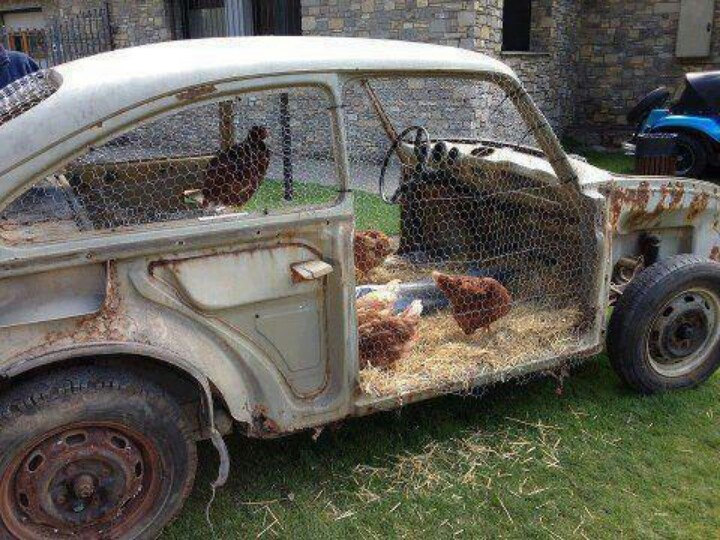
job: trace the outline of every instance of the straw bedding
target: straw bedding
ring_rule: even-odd
[[[470,336],[465,335],[448,312],[442,312],[431,316],[423,317],[418,328],[417,339],[410,353],[391,367],[384,369],[368,366],[360,372],[359,385],[362,392],[375,397],[400,395],[412,391],[462,384],[470,385],[474,379],[484,373],[506,370],[522,364],[570,353],[578,341],[578,327],[581,323],[583,313],[574,309],[552,309],[527,304],[514,307],[508,315],[492,324],[489,331],[479,330]]]
[[[358,284],[384,285],[393,281],[398,281],[405,283],[427,280],[430,276],[433,269],[434,268],[411,264],[400,257],[392,256],[387,258],[383,264],[372,269],[364,275],[360,274],[356,275],[356,280]]]

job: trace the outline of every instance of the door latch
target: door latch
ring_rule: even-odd
[[[333,271],[333,267],[329,264],[320,260],[311,260],[313,261],[300,262],[292,264],[291,267],[293,281],[297,282],[302,281],[310,281],[318,279],[329,274]]]

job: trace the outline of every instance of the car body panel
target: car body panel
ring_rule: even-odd
[[[193,103],[216,103],[249,90],[315,86],[327,93],[332,121],[333,155],[337,176],[337,199],[331,204],[279,214],[242,216],[236,214],[90,233],[61,241],[0,245],[0,303],[14,313],[0,329],[0,376],[8,377],[70,358],[137,350],[184,368],[207,389],[210,419],[213,396],[224,403],[233,419],[245,425],[251,436],[270,437],[392,407],[459,389],[450,384],[377,399],[357,396],[358,359],[353,242],[355,194],[351,189],[342,94],[345,83],[361,75],[458,74],[480,81],[490,76],[510,96],[543,151],[530,153],[508,146],[486,156],[476,156],[460,142],[465,174],[482,169],[503,171],[545,184],[578,198],[593,220],[591,246],[596,279],[589,333],[572,352],[572,358],[591,356],[602,348],[613,262],[636,251],[637,235],[646,230],[668,236],[666,254],[688,251],[717,259],[720,248],[717,187],[703,182],[613,175],[567,156],[545,119],[509,68],[482,55],[452,48],[382,41],[281,38],[254,38],[165,44],[101,55],[56,68],[64,83],[55,95],[0,127],[0,137],[9,144],[0,147],[0,210],[32,184],[86,151],[146,121]],[[30,311],[16,292],[19,281],[45,282],[41,274],[68,272],[74,282],[88,281],[74,305],[63,290],[47,288]],[[474,380],[481,385],[562,366],[570,359],[560,355]],[[308,282],[293,276],[292,264],[323,260],[333,271]],[[38,133],[29,145],[26,133]]]
[[[669,110],[661,109],[657,109],[652,111],[643,125],[641,133],[661,131],[667,131],[688,130],[704,134],[713,141],[720,142],[720,117],[716,116],[700,116],[680,115],[672,114]]]

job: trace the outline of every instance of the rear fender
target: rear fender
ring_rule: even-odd
[[[720,143],[720,122],[714,117],[708,117],[677,115],[669,115],[661,118],[654,122],[648,132],[679,132],[699,135],[707,142]]]

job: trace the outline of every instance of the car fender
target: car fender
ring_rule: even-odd
[[[648,132],[694,132],[705,136],[715,142],[720,143],[720,123],[716,118],[712,117],[689,116],[683,115],[669,115],[661,118],[654,122]]]
[[[219,456],[219,465],[216,479],[211,484],[214,488],[223,486],[229,477],[229,451],[216,425],[214,399],[208,378],[185,359],[165,349],[145,344],[122,342],[106,343],[89,343],[79,346],[54,348],[38,356],[19,358],[0,369],[0,379],[9,380],[38,368],[59,365],[65,361],[91,358],[101,355],[122,355],[152,358],[158,362],[178,369],[194,380],[201,392],[201,401],[202,429],[204,436],[210,439]]]

